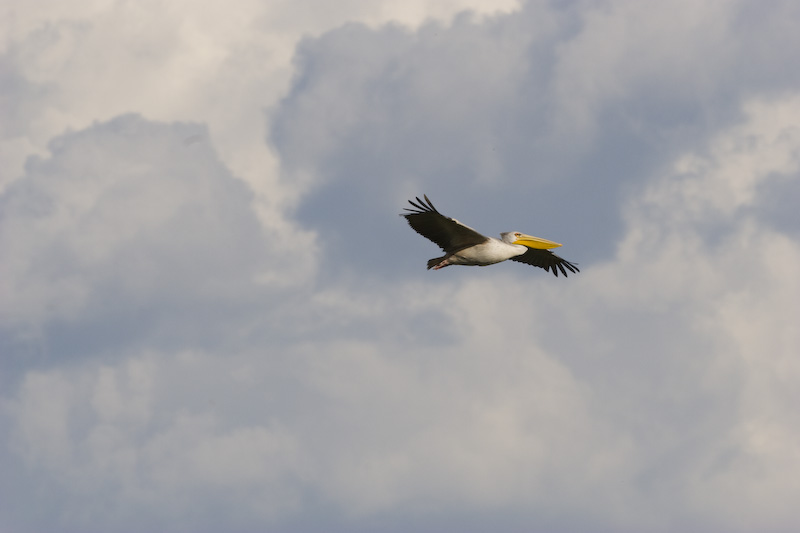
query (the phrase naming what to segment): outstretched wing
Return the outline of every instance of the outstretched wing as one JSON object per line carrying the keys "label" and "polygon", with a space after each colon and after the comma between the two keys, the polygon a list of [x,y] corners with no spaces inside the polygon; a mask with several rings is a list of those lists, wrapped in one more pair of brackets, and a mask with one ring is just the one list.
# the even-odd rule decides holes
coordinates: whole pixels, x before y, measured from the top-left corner
{"label": "outstretched wing", "polygon": [[416,202],[409,200],[414,209],[404,208],[408,213],[401,214],[415,231],[432,241],[448,253],[454,253],[471,246],[485,242],[488,238],[469,227],[452,218],[445,216],[438,212],[426,195],[424,195],[424,201],[416,197]]}
{"label": "outstretched wing", "polygon": [[529,248],[524,254],[511,258],[511,260],[542,268],[553,273],[557,278],[559,269],[566,278],[568,270],[573,273],[579,272],[578,266],[556,255],[548,250]]}

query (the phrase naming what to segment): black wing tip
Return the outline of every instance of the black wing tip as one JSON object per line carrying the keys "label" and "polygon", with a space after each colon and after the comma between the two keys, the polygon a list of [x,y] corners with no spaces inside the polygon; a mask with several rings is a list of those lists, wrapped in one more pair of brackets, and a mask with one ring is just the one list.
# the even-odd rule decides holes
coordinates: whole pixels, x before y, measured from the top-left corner
{"label": "black wing tip", "polygon": [[580,270],[575,264],[565,260],[562,261],[552,266],[552,270],[555,276],[558,277],[557,269],[560,270],[564,277],[568,277],[567,270],[574,274],[580,272]]}
{"label": "black wing tip", "polygon": [[550,270],[557,278],[559,269],[563,277],[568,277],[567,270],[573,274],[581,272],[575,263],[572,263],[568,261],[561,259],[561,261],[557,263],[550,265],[545,269]]}
{"label": "black wing tip", "polygon": [[412,200],[407,200],[414,208],[402,208],[405,210],[410,212],[408,213],[402,213],[399,215],[408,217],[409,216],[418,214],[431,213],[431,212],[439,214],[438,210],[434,207],[427,195],[423,194],[424,201],[417,196],[415,198],[416,202]]}

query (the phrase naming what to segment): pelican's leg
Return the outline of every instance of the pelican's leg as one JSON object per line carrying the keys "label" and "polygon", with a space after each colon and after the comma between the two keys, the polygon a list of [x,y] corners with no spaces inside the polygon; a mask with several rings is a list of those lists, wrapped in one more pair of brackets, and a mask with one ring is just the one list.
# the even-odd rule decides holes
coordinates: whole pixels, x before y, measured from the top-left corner
{"label": "pelican's leg", "polygon": [[428,260],[427,265],[427,269],[432,269],[437,270],[451,264],[449,261],[449,257],[446,255],[441,257],[435,258]]}
{"label": "pelican's leg", "polygon": [[448,259],[445,259],[440,262],[431,268],[434,270],[437,270],[446,267],[450,265]]}

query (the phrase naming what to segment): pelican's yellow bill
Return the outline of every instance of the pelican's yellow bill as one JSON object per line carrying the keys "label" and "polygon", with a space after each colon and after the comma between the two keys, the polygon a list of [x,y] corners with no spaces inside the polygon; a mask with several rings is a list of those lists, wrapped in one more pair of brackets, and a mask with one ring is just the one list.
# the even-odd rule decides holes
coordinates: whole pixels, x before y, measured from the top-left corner
{"label": "pelican's yellow bill", "polygon": [[539,249],[549,249],[559,247],[563,245],[555,242],[540,238],[528,235],[522,235],[512,244],[518,244],[526,246],[530,248]]}

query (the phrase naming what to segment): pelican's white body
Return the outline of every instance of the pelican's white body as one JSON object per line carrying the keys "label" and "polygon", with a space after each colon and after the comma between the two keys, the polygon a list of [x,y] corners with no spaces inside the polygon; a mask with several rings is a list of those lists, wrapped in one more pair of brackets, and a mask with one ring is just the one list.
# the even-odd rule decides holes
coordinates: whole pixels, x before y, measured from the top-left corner
{"label": "pelican's white body", "polygon": [[[558,243],[516,232],[501,233],[501,239],[485,237],[486,240],[478,244],[465,248],[454,253],[449,253],[442,257],[429,260],[428,267],[436,270],[451,265],[480,266],[486,266],[505,261],[514,257],[524,255],[530,247],[544,249],[562,246]],[[518,242],[526,244],[514,244]]]}
{"label": "pelican's white body", "polygon": [[486,242],[467,248],[447,257],[447,264],[453,265],[487,266],[501,262],[525,253],[527,249],[525,246],[510,244],[495,238],[490,237]]}

